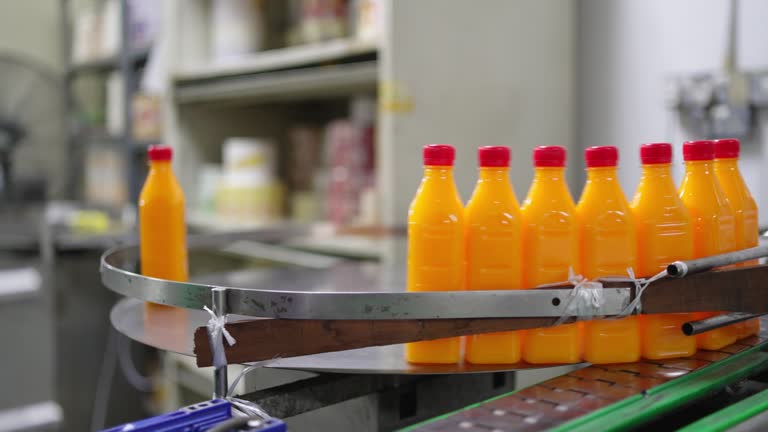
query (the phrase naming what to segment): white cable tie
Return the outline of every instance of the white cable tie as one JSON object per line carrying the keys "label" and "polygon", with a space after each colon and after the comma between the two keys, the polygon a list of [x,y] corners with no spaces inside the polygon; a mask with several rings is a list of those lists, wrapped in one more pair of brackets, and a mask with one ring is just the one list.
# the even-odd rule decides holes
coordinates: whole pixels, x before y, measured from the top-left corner
{"label": "white cable tie", "polygon": [[636,278],[633,269],[628,267],[627,271],[630,279],[635,284],[636,292],[635,299],[631,302],[625,308],[616,318],[622,318],[628,316],[634,312],[640,305],[643,293],[651,283],[652,283],[667,276],[668,274],[666,269],[647,279],[640,278]]}
{"label": "white cable tie", "polygon": [[207,327],[211,340],[211,346],[213,353],[213,366],[216,368],[226,367],[227,363],[225,352],[223,344],[225,338],[230,347],[236,343],[236,341],[231,335],[226,328],[227,319],[226,315],[220,316],[216,315],[213,311],[206,306],[204,306],[204,310],[208,312],[211,317],[207,323]]}
{"label": "white cable tie", "polygon": [[575,316],[578,318],[588,318],[593,316],[595,311],[599,309],[604,303],[603,288],[602,282],[592,281],[580,275],[575,275],[572,267],[569,267],[569,273],[568,282],[574,285],[574,288],[571,290],[562,315],[553,325],[563,324],[568,318]]}
{"label": "white cable tie", "polygon": [[239,373],[228,389],[225,398],[241,413],[245,416],[251,416],[256,415],[266,420],[272,417],[262,408],[254,402],[245,400],[232,396],[240,380],[246,375],[254,370],[265,366],[279,360],[279,358],[275,358],[273,359],[252,363],[251,363]]}
{"label": "white cable tie", "polygon": [[240,380],[247,374],[251,372],[256,369],[266,366],[280,359],[278,357],[271,359],[258,362],[251,363],[239,373],[237,377],[233,381],[227,391],[227,396],[233,394]]}

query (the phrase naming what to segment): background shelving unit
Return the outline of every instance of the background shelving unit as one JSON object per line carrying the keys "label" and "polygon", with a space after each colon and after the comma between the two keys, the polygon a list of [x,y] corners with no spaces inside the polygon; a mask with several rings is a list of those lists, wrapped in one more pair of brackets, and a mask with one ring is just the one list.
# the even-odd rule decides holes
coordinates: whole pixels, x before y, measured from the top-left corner
{"label": "background shelving unit", "polygon": [[[185,190],[193,190],[201,164],[216,159],[223,138],[228,135],[276,136],[281,151],[285,128],[293,121],[308,116],[318,118],[335,109],[343,113],[349,96],[360,94],[376,95],[378,107],[376,126],[376,172],[377,214],[379,223],[388,226],[404,224],[409,202],[421,176],[420,147],[429,142],[448,142],[458,147],[456,177],[462,196],[467,199],[476,178],[475,148],[480,145],[505,144],[513,147],[512,180],[522,200],[532,175],[529,152],[535,145],[550,144],[573,145],[573,70],[562,69],[563,58],[573,64],[571,41],[575,35],[572,5],[557,6],[531,1],[508,3],[499,1],[484,9],[457,1],[381,1],[381,27],[377,41],[356,41],[353,36],[309,45],[268,50],[251,54],[232,64],[216,65],[208,58],[206,38],[210,1],[197,0],[189,2],[171,1],[164,16],[173,36],[164,42],[161,48],[175,67],[167,73],[174,97],[168,98],[165,110],[166,141],[177,149],[176,169]],[[544,20],[551,24],[542,29],[538,24]]]}
{"label": "background shelving unit", "polygon": [[[129,6],[127,0],[119,0],[119,38],[117,52],[103,57],[79,61],[73,60],[72,52],[74,7],[83,4],[69,0],[60,0],[62,23],[62,36],[65,65],[65,110],[68,116],[68,129],[67,146],[69,153],[71,178],[69,188],[69,195],[74,198],[83,199],[83,185],[84,161],[89,145],[109,145],[120,154],[123,161],[128,203],[135,203],[146,172],[143,153],[149,145],[155,144],[158,140],[135,140],[132,134],[133,125],[132,106],[133,96],[137,93],[142,69],[146,66],[152,48],[151,44],[137,47],[131,45],[129,38]],[[97,76],[106,82],[108,74],[118,72],[121,78],[120,110],[122,117],[121,133],[111,134],[104,129],[89,127],[83,124],[80,110],[74,88],[76,79],[86,76]]]}

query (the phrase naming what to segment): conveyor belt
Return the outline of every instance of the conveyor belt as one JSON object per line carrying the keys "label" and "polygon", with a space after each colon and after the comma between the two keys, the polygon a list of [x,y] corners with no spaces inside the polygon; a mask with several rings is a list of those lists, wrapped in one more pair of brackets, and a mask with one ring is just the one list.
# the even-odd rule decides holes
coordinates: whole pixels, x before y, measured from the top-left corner
{"label": "conveyor belt", "polygon": [[768,368],[768,354],[762,350],[768,345],[768,333],[764,319],[763,330],[759,337],[746,338],[718,351],[700,351],[691,358],[640,362],[629,364],[590,366],[518,391],[499,396],[444,416],[410,427],[408,431],[504,432],[553,430],[572,431],[623,430],[629,425],[637,425],[703,396]]}

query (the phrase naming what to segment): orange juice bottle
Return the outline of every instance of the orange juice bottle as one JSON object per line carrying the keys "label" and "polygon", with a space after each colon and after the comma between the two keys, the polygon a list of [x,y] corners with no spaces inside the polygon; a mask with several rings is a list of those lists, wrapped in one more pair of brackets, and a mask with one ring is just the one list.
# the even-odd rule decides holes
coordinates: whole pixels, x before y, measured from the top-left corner
{"label": "orange juice bottle", "polygon": [[185,200],[184,195],[171,167],[172,149],[166,146],[151,146],[148,151],[149,172],[139,198],[139,217],[141,273],[146,276],[177,281],[188,281],[188,276],[185,215]]}
{"label": "orange juice bottle", "polygon": [[[636,238],[634,222],[628,203],[617,178],[618,149],[612,146],[588,147],[585,152],[587,170],[587,181],[577,208],[577,213],[580,225],[582,275],[590,279],[596,279],[607,276],[627,276],[627,268],[636,268]],[[584,360],[595,364],[633,362],[637,361],[640,357],[639,320],[635,315],[621,319],[599,319],[584,323]]]}
{"label": "orange juice bottle", "polygon": [[[521,219],[519,205],[509,179],[510,149],[503,146],[488,146],[479,148],[478,153],[480,169],[479,178],[472,196],[465,210],[467,268],[466,272],[467,290],[490,290],[521,289]],[[519,362],[521,353],[520,332],[511,331],[467,336],[465,360],[475,364],[505,364]]]}
{"label": "orange juice bottle", "polygon": [[[710,256],[734,250],[734,219],[732,210],[713,170],[714,142],[709,140],[684,142],[683,151],[686,166],[685,173],[680,189],[680,197],[688,209],[692,220],[694,240],[693,258]],[[697,347],[704,349],[719,349],[735,342],[737,338],[737,329],[733,326],[727,326],[697,335]],[[716,315],[716,312],[698,312],[694,314],[694,319],[703,319]]]}
{"label": "orange juice bottle", "polygon": [[[679,197],[671,175],[672,145],[667,143],[642,144],[640,151],[643,166],[641,180],[631,205],[636,226],[637,238],[637,276],[642,277],[650,277],[665,269],[672,261],[692,259],[693,253],[693,236],[690,215]],[[640,316],[641,351],[645,359],[660,359],[692,356],[696,351],[696,337],[686,336],[681,332],[682,324],[692,320],[693,314],[682,313],[678,314],[656,314]]]}
{"label": "orange juice bottle", "polygon": [[[464,209],[454,182],[453,174],[454,148],[448,145],[426,145],[423,150],[424,176],[409,209],[408,228],[407,291],[450,291],[463,290],[465,281],[465,244]],[[457,363],[460,358],[460,338],[454,337],[406,344],[406,360],[413,363]]]}
{"label": "orange juice bottle", "polygon": [[[758,229],[758,210],[755,202],[743,179],[738,167],[738,161],[740,150],[740,142],[736,139],[723,139],[715,141],[715,156],[714,171],[734,213],[735,231],[735,249],[745,249],[757,246],[759,234]],[[739,338],[744,338],[758,333],[760,329],[759,319],[755,319],[736,324]],[[753,261],[744,265],[754,265],[758,263]]]}
{"label": "orange juice bottle", "polygon": [[[541,285],[567,281],[569,274],[568,269],[572,267],[577,272],[579,268],[579,228],[576,216],[576,207],[566,184],[564,176],[566,153],[565,148],[558,146],[543,146],[535,148],[533,154],[535,169],[533,182],[521,209],[522,215],[523,253],[523,288],[533,288]],[[581,361],[582,348],[579,325],[575,323],[549,328],[533,329],[525,331],[523,341],[523,360],[531,364],[574,363]]]}

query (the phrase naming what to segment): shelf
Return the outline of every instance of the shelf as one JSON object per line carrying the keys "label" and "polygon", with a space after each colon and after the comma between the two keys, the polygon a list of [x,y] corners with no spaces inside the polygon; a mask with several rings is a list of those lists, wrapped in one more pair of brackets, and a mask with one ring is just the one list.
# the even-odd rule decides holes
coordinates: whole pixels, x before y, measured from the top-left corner
{"label": "shelf", "polygon": [[332,255],[364,260],[378,260],[382,258],[385,244],[384,240],[365,236],[345,235],[335,235],[331,236],[307,236],[291,239],[283,243],[286,246],[310,252]]}
{"label": "shelf", "polygon": [[118,135],[111,133],[102,127],[95,126],[93,127],[85,127],[76,132],[74,135],[90,141],[115,142],[119,142],[123,139]]}
{"label": "shelf", "polygon": [[72,64],[69,70],[70,73],[105,72],[109,72],[118,68],[118,58],[113,56],[101,59],[96,59],[75,63]]}
{"label": "shelf", "polygon": [[217,233],[238,232],[274,228],[278,228],[290,226],[290,224],[285,222],[281,223],[277,222],[269,223],[258,222],[260,223],[242,221],[238,222],[208,214],[197,212],[188,212],[186,218],[187,226],[200,233]]}
{"label": "shelf", "polygon": [[[119,70],[120,66],[120,54],[114,55],[98,59],[76,62],[70,65],[68,72],[71,75],[83,73],[103,73],[110,72],[114,70]],[[128,55],[130,65],[137,65],[147,61],[151,47],[146,47],[132,51]]]}
{"label": "shelf", "polygon": [[292,70],[259,73],[199,81],[186,82],[182,81],[175,83],[175,98],[178,103],[201,103],[246,101],[251,103],[258,102],[266,102],[335,96],[363,91],[375,90],[378,80],[378,69],[376,60],[328,66],[318,66]]}
{"label": "shelf", "polygon": [[[322,224],[318,224],[309,227],[310,234],[290,238],[280,243],[284,246],[304,251],[363,260],[380,260],[384,253],[385,243],[383,239],[369,236],[357,235],[341,235],[337,234],[325,235],[312,235],[313,228],[319,228]],[[249,231],[267,228],[292,226],[289,222],[267,224],[261,223],[235,222],[205,214],[190,212],[187,216],[187,225],[193,230],[200,233],[208,234]]]}
{"label": "shelf", "polygon": [[360,56],[376,54],[378,50],[376,43],[360,41],[353,39],[337,39],[330,41],[322,42],[260,52],[243,58],[234,63],[212,65],[180,71],[175,78],[177,82],[225,77],[229,76],[255,73],[308,66]]}

